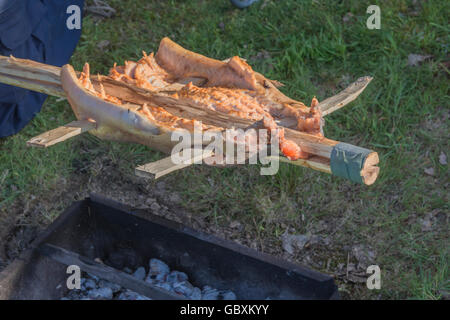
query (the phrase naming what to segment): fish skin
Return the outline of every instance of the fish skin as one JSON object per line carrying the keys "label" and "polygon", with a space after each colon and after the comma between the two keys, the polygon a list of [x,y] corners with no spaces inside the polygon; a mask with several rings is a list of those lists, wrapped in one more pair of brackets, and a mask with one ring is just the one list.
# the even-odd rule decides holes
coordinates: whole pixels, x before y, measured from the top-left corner
{"label": "fish skin", "polygon": [[171,40],[167,36],[161,40],[159,48],[155,57],[158,64],[168,72],[179,78],[194,77],[204,78],[208,80],[207,86],[214,86],[244,88],[252,90],[257,90],[257,83],[255,75],[251,67],[244,61],[236,56],[225,62],[206,57],[202,55],[185,49]]}
{"label": "fish skin", "polygon": [[159,135],[161,132],[159,128],[152,123],[143,115],[132,109],[127,108],[126,105],[120,105],[108,102],[96,96],[84,88],[77,79],[75,71],[71,65],[65,64],[61,70],[61,80],[62,86],[67,95],[69,101],[78,119],[83,120],[91,119],[95,120],[97,127],[114,127],[127,132],[135,132],[146,135]]}

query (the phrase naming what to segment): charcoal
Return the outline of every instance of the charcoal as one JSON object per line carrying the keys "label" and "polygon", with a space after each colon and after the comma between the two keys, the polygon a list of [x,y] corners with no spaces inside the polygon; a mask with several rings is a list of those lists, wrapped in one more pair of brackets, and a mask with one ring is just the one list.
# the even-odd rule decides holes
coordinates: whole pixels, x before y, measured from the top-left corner
{"label": "charcoal", "polygon": [[130,290],[127,290],[123,292],[118,296],[119,301],[120,300],[151,300],[151,299],[145,296],[139,294]]}
{"label": "charcoal", "polygon": [[219,291],[209,286],[204,286],[202,292],[202,300],[218,300],[219,298]]}
{"label": "charcoal", "polygon": [[81,285],[83,286],[85,290],[95,289],[97,285],[95,281],[92,279],[85,279],[84,283]]}
{"label": "charcoal", "polygon": [[100,279],[96,276],[92,274],[88,273],[87,272],[87,276],[96,282],[100,281],[98,280]]}
{"label": "charcoal", "polygon": [[167,274],[171,271],[170,270],[167,264],[162,261],[158,259],[150,259],[149,266],[150,267],[149,274],[153,275],[154,274]]}
{"label": "charcoal", "polygon": [[[200,300],[236,300],[236,296],[231,290],[218,290],[208,285],[204,286],[202,290],[189,282],[187,273],[175,270],[171,271],[168,265],[161,260],[153,258],[149,262],[149,271],[147,275],[144,266],[138,267],[134,272],[130,269],[126,267],[122,270],[133,275],[136,279],[143,280],[152,284],[159,288],[176,294],[185,299]],[[74,289],[69,291],[61,300],[109,300],[113,299],[122,300],[151,300],[151,299],[135,292],[121,287],[121,286],[104,279],[100,279],[96,276],[86,272],[81,279],[81,290]],[[127,256],[123,253],[127,250],[122,250],[119,255],[109,255],[117,258]]]}
{"label": "charcoal", "polygon": [[146,276],[146,271],[144,267],[141,267],[137,268],[135,272],[133,274],[134,277],[139,280],[144,280]]}
{"label": "charcoal", "polygon": [[82,294],[81,294],[80,290],[71,290],[67,293],[66,297],[70,300],[78,300]]}
{"label": "charcoal", "polygon": [[174,292],[173,291],[173,289],[171,285],[166,282],[159,282],[155,283],[155,286],[165,290],[168,291]]}
{"label": "charcoal", "polygon": [[168,274],[169,274],[170,270],[167,264],[158,259],[151,259],[149,263],[150,269],[146,279],[147,282],[152,283],[156,283],[165,282]]}
{"label": "charcoal", "polygon": [[111,288],[106,287],[95,289],[88,291],[88,296],[90,299],[99,300],[111,300],[113,296],[113,292]]}
{"label": "charcoal", "polygon": [[220,292],[220,295],[223,300],[235,300],[237,299],[235,294],[233,294],[235,293],[229,290],[225,291]]}
{"label": "charcoal", "polygon": [[187,277],[186,273],[178,271],[171,271],[167,277],[166,281],[170,283],[172,285],[178,282],[182,282],[183,281],[188,280],[188,275]]}
{"label": "charcoal", "polygon": [[191,283],[185,280],[185,281],[180,282],[176,282],[173,286],[173,289],[175,293],[180,294],[186,297],[188,297],[193,293],[194,287]]}
{"label": "charcoal", "polygon": [[167,279],[168,274],[166,273],[162,273],[158,274],[152,274],[154,275],[149,274],[146,278],[145,281],[152,284],[164,283],[168,280]]}
{"label": "charcoal", "polygon": [[133,273],[132,269],[128,268],[129,267],[124,267],[123,270],[125,273],[132,274]]}
{"label": "charcoal", "polygon": [[120,291],[121,290],[121,286],[117,284],[111,282],[103,279],[101,279],[98,284],[99,287],[102,288],[110,288],[114,294]]}
{"label": "charcoal", "polygon": [[202,294],[201,290],[197,287],[195,287],[192,292],[190,296],[188,296],[189,299],[196,300],[201,300],[202,298]]}

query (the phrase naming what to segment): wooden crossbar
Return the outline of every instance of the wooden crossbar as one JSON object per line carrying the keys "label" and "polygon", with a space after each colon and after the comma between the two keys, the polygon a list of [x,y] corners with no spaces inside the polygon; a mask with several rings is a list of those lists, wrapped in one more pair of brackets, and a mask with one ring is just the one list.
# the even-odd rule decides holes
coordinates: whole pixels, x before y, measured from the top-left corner
{"label": "wooden crossbar", "polygon": [[34,137],[27,141],[27,146],[46,148],[55,144],[61,142],[85,132],[95,128],[96,124],[93,122],[84,120],[80,121],[74,121],[70,123],[65,125],[43,133],[39,135]]}

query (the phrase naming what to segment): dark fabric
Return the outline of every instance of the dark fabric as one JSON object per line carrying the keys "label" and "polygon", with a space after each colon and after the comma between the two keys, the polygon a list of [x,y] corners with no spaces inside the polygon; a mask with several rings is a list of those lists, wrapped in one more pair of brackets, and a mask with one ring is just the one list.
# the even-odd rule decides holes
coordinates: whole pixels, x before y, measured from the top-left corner
{"label": "dark fabric", "polygon": [[[67,28],[66,21],[70,14],[65,13],[69,5],[78,5],[82,13],[84,0],[14,0],[11,5],[9,0],[0,0],[0,54],[7,56],[12,55],[18,58],[29,59],[57,66],[61,66],[69,61],[81,34],[81,30]],[[8,136],[18,132],[39,112],[47,96],[43,94],[12,86],[0,84],[0,137]]]}
{"label": "dark fabric", "polygon": [[7,10],[10,7],[15,3],[15,0],[0,0],[0,14]]}

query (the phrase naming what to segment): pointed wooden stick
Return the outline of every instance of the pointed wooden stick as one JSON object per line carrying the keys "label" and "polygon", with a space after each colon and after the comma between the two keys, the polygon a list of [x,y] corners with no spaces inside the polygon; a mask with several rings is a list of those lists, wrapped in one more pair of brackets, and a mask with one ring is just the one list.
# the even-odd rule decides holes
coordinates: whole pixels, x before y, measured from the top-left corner
{"label": "pointed wooden stick", "polygon": [[360,78],[349,86],[344,90],[340,92],[336,95],[326,99],[319,104],[319,107],[322,112],[322,116],[325,116],[343,107],[356,99],[362,92],[372,80],[373,78],[369,76],[365,76]]}

